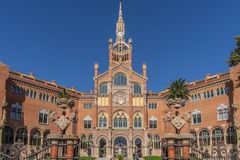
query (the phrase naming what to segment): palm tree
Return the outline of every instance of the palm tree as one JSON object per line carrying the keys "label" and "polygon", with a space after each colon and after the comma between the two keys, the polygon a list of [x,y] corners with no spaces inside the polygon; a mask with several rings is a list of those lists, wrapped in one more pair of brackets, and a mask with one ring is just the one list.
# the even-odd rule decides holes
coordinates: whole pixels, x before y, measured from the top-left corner
{"label": "palm tree", "polygon": [[236,39],[236,47],[234,51],[232,52],[231,53],[229,59],[227,61],[229,67],[232,67],[238,65],[240,62],[240,36],[238,36],[234,39]]}
{"label": "palm tree", "polygon": [[182,106],[186,104],[185,103],[189,98],[189,92],[186,81],[185,79],[180,79],[182,78],[179,79],[174,81],[170,83],[170,85],[168,89],[169,90],[166,96],[167,97],[168,105],[175,105],[177,104]]}
{"label": "palm tree", "polygon": [[68,98],[69,96],[65,88],[62,93],[61,91],[59,94],[59,98]]}

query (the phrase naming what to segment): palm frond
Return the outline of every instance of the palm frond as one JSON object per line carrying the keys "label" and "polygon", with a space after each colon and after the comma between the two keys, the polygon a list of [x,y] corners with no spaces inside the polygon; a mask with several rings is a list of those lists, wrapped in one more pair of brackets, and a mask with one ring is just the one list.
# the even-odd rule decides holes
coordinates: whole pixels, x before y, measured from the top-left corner
{"label": "palm frond", "polygon": [[175,99],[179,98],[187,100],[189,99],[189,91],[187,87],[187,84],[185,79],[181,79],[181,78],[179,79],[174,81],[169,84],[169,88],[168,89],[169,91],[167,95],[167,99]]}

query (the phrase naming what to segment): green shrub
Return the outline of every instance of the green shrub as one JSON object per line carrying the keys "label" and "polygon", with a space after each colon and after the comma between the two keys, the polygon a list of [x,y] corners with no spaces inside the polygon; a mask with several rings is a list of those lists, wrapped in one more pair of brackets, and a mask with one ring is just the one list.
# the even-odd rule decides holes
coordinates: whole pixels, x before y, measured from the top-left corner
{"label": "green shrub", "polygon": [[79,160],[95,160],[97,158],[93,157],[84,156],[79,158],[81,159]]}
{"label": "green shrub", "polygon": [[123,160],[124,159],[122,155],[118,155],[117,158],[117,160]]}
{"label": "green shrub", "polygon": [[159,156],[145,156],[147,157],[143,157],[144,159],[145,160],[161,160],[163,159]]}

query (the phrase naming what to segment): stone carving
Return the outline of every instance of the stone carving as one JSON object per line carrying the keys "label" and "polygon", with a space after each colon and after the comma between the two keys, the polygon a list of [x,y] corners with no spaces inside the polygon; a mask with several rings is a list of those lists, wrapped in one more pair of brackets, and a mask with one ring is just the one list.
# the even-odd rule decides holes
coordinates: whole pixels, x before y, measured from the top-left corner
{"label": "stone carving", "polygon": [[125,92],[120,91],[115,93],[113,98],[113,102],[118,105],[122,105],[126,104],[128,100],[127,95]]}
{"label": "stone carving", "polygon": [[232,105],[233,111],[233,117],[234,125],[238,128],[240,128],[240,122],[237,116],[238,108],[239,108],[238,104],[234,104]]}
{"label": "stone carving", "polygon": [[51,110],[50,113],[49,117],[50,121],[53,121],[51,122],[55,121],[56,117],[56,112],[55,112]]}
{"label": "stone carving", "polygon": [[190,112],[186,112],[184,115],[184,119],[188,122],[192,121],[191,120],[191,116]]}
{"label": "stone carving", "polygon": [[170,121],[174,118],[174,116],[170,110],[168,113],[167,111],[164,115],[164,120],[165,122]]}
{"label": "stone carving", "polygon": [[6,109],[8,104],[6,100],[6,97],[4,97],[2,107],[2,114],[1,125],[4,125],[6,123],[7,117],[7,113]]}
{"label": "stone carving", "polygon": [[177,128],[179,130],[185,125],[186,121],[182,118],[180,117],[182,116],[177,115],[179,116],[177,116],[171,121],[175,128]]}
{"label": "stone carving", "polygon": [[70,116],[71,117],[71,121],[74,122],[76,122],[77,121],[76,116],[76,112],[72,112]]}
{"label": "stone carving", "polygon": [[69,120],[70,119],[65,116],[63,115],[55,121],[56,125],[62,130],[60,131],[64,131],[69,125],[71,121]]}
{"label": "stone carving", "polygon": [[70,98],[71,99],[65,98],[58,98],[57,103],[58,107],[65,109],[69,107],[73,107],[74,105],[74,101]]}
{"label": "stone carving", "polygon": [[167,101],[167,105],[172,107],[179,108],[183,107],[186,103],[186,100],[181,98],[177,98],[173,99],[168,99]]}

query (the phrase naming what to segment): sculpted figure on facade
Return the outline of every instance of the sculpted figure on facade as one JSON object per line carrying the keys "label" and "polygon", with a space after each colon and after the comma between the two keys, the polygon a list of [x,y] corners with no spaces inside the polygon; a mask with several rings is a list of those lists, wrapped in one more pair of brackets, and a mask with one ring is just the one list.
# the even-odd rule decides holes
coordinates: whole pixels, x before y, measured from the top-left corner
{"label": "sculpted figure on facade", "polygon": [[187,122],[191,122],[191,112],[185,112],[184,117],[184,118]]}
{"label": "sculpted figure on facade", "polygon": [[6,100],[6,97],[4,97],[2,105],[2,114],[1,125],[4,125],[6,123],[7,117],[7,111],[6,111],[8,104]]}
{"label": "sculpted figure on facade", "polygon": [[170,111],[166,112],[165,111],[164,118],[165,123],[166,122],[170,122],[174,117],[173,113]]}
{"label": "sculpted figure on facade", "polygon": [[57,117],[57,113],[51,110],[49,113],[50,113],[49,115],[49,119],[52,123],[53,122],[57,119],[56,115]]}

